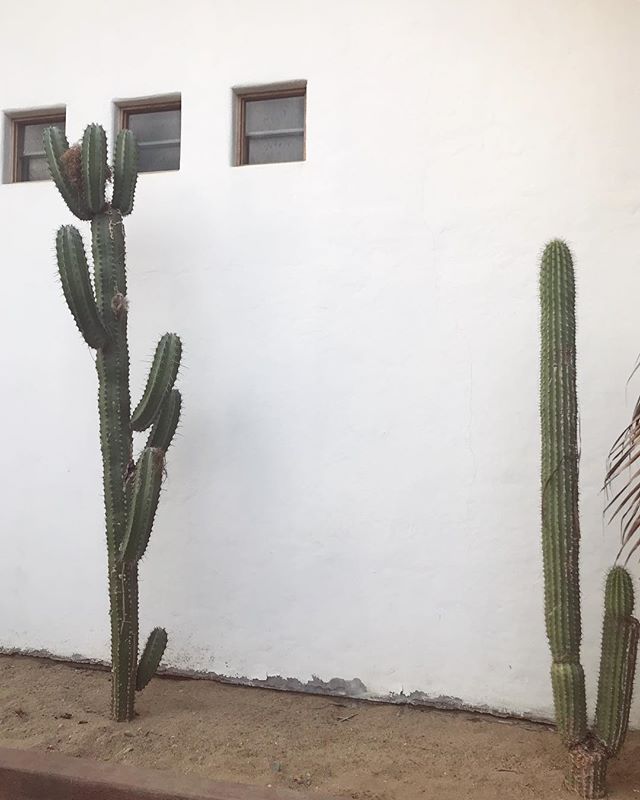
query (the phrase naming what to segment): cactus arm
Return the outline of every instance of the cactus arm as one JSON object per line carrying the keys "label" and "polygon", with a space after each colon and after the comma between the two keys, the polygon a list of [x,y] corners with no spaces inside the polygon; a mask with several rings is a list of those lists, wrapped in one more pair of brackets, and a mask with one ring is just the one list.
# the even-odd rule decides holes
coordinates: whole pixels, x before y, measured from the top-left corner
{"label": "cactus arm", "polygon": [[136,473],[128,516],[126,533],[120,549],[120,557],[125,562],[138,562],[142,557],[147,547],[159,499],[162,481],[164,465],[164,452],[158,448],[145,448],[136,467]]}
{"label": "cactus arm", "polygon": [[166,648],[168,638],[166,631],[162,628],[154,628],[150,634],[147,641],[138,665],[136,680],[136,690],[141,691],[144,689],[156,672]]}
{"label": "cactus arm", "polygon": [[57,232],[56,249],[58,267],[65,299],[80,332],[88,345],[96,349],[102,347],[107,341],[107,333],[99,316],[92,286],[82,238],[78,230],[72,226],[61,226]]}
{"label": "cactus arm", "polygon": [[69,149],[68,141],[62,130],[53,125],[45,129],[43,136],[43,143],[50,174],[57,188],[71,212],[81,220],[90,220],[91,214],[77,189],[73,187],[64,172],[62,165],[61,158]]}
{"label": "cactus arm", "polygon": [[123,216],[130,214],[133,208],[135,191],[137,179],[137,144],[133,133],[129,130],[121,130],[118,134],[115,147],[114,158],[114,172],[112,206],[120,211]]}
{"label": "cactus arm", "polygon": [[179,422],[181,411],[181,395],[178,389],[172,389],[163,402],[158,417],[154,423],[150,434],[147,441],[146,447],[153,447],[160,448],[166,453],[173,439]]}
{"label": "cactus arm", "polygon": [[602,644],[598,698],[594,733],[612,758],[617,756],[626,738],[634,684],[638,644],[639,623],[635,618],[619,619],[610,616],[605,618],[603,625]]}
{"label": "cactus arm", "polygon": [[632,580],[625,568],[617,566],[610,569],[605,590],[605,608],[603,626],[601,659],[594,733],[613,758],[618,754],[625,740],[628,726],[637,656],[639,623],[633,616],[634,596]]}
{"label": "cactus arm", "polygon": [[573,265],[570,251],[564,242],[553,241],[545,248],[540,269],[541,333],[541,359],[540,400],[542,456],[542,529],[545,594],[545,621],[552,657],[552,681],[557,721],[564,740],[571,746],[587,737],[584,676],[580,662],[581,626],[579,570],[578,463],[575,328],[575,291]]}
{"label": "cactus arm", "polygon": [[96,214],[103,210],[105,202],[105,187],[107,175],[107,151],[106,136],[104,130],[101,126],[93,124],[86,127],[83,137],[81,159],[83,183],[86,201],[90,212]]}
{"label": "cactus arm", "polygon": [[611,616],[621,618],[628,618],[632,616],[635,602],[632,579],[626,568],[619,566],[614,566],[608,573],[605,589],[605,603],[604,612],[606,616]]}
{"label": "cactus arm", "polygon": [[142,431],[147,429],[155,420],[160,412],[162,404],[172,388],[177,376],[180,364],[182,346],[179,338],[176,334],[168,333],[162,336],[157,346],[145,389],[143,396],[131,417],[131,426],[134,431]]}

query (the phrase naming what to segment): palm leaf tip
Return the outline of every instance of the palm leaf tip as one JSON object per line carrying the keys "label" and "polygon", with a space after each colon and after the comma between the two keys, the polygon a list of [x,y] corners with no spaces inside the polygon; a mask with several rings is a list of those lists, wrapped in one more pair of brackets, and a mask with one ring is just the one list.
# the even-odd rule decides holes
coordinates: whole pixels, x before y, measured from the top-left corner
{"label": "palm leaf tip", "polygon": [[612,446],[607,458],[604,486],[608,499],[604,512],[610,522],[617,518],[620,525],[620,542],[619,558],[625,550],[627,562],[640,546],[640,471],[635,463],[640,459],[640,398],[635,405],[630,423],[618,437]]}

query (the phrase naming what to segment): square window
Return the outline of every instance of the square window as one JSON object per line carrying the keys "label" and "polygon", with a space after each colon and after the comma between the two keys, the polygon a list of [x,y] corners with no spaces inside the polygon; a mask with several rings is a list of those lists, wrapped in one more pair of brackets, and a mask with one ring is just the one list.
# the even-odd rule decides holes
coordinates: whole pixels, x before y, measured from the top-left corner
{"label": "square window", "polygon": [[66,114],[64,110],[54,110],[12,114],[8,115],[10,130],[9,138],[11,150],[10,159],[10,168],[8,172],[10,182],[27,182],[51,179],[49,172],[43,145],[43,135],[45,128],[54,125],[65,131]]}
{"label": "square window", "polygon": [[181,122],[181,99],[156,98],[152,100],[133,103],[119,103],[119,129],[129,129],[134,133],[138,146],[138,172],[147,172],[180,170]]}
{"label": "square window", "polygon": [[284,84],[275,86],[235,89],[235,165],[247,165],[301,161],[305,160],[306,114],[306,82],[297,82],[293,84]]}

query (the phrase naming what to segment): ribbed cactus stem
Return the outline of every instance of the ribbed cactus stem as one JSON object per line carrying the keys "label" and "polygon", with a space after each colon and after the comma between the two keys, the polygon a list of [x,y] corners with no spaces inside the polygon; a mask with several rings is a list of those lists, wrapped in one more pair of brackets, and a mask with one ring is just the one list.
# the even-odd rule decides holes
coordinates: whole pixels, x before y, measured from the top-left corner
{"label": "ribbed cactus stem", "polygon": [[583,741],[588,734],[585,695],[585,680],[583,668],[580,664],[552,662],[551,675],[557,727],[565,745],[571,747]]}
{"label": "ribbed cactus stem", "polygon": [[631,576],[625,568],[621,566],[614,566],[609,572],[607,576],[605,588],[605,606],[604,611],[605,615],[610,615],[621,618],[629,618],[633,613],[635,600],[633,586],[633,581]]}
{"label": "ribbed cactus stem", "polygon": [[[176,334],[166,334],[161,340],[143,399],[138,406],[136,419],[131,419],[127,327],[128,306],[123,214],[131,212],[136,180],[135,140],[130,132],[120,134],[116,150],[114,202],[110,204],[104,194],[108,174],[106,136],[101,126],[91,125],[85,130],[81,146],[70,148],[61,130],[48,128],[43,138],[51,175],[71,211],[82,219],[91,219],[92,250],[94,270],[93,284],[80,234],[73,226],[62,226],[57,235],[57,258],[65,299],[86,342],[95,348],[106,526],[111,622],[112,667],[112,715],[117,721],[132,720],[136,687],[142,688],[155,672],[166,646],[167,633],[161,628],[153,630],[138,668],[138,562],[147,548],[158,502],[163,475],[165,453],[175,432],[180,412],[180,394],[172,388],[180,365],[181,343]],[[134,462],[132,432],[156,423],[138,464]]]}
{"label": "ribbed cactus stem", "polygon": [[82,239],[78,230],[72,226],[60,226],[56,239],[56,251],[59,273],[66,302],[81,334],[89,346],[95,348],[101,347],[106,343],[108,336],[98,311]]}
{"label": "ribbed cactus stem", "polygon": [[125,216],[132,212],[133,207],[137,176],[137,146],[132,132],[128,130],[121,130],[118,134],[116,141],[114,158],[112,206],[117,209]]}
{"label": "ribbed cactus stem", "polygon": [[105,187],[108,169],[107,164],[107,147],[106,136],[102,127],[94,124],[88,126],[85,130],[82,143],[81,158],[83,184],[85,188],[85,200],[92,215],[102,211],[105,203]]}
{"label": "ribbed cactus stem", "polygon": [[553,663],[552,672],[557,721],[566,742],[575,743],[586,736],[586,705],[583,673],[580,664],[581,626],[579,568],[578,464],[575,325],[575,295],[574,274],[571,254],[565,242],[553,241],[545,249],[540,270],[541,346],[540,405],[542,452],[542,530],[545,594],[545,619]]}
{"label": "ribbed cactus stem", "polygon": [[109,345],[98,351],[96,360],[99,388],[99,410],[111,602],[112,684],[112,716],[119,721],[131,720],[134,714],[135,686],[132,676],[137,668],[138,640],[138,608],[137,563],[122,563],[118,555],[127,527],[127,507],[124,478],[133,470],[133,447],[130,423],[129,361],[127,334],[125,248],[123,224],[119,212],[109,211],[93,217],[91,224],[97,302],[101,317],[105,321],[109,337]]}
{"label": "ribbed cactus stem", "polygon": [[152,447],[159,448],[166,452],[170,445],[176,432],[177,427],[180,419],[181,409],[181,394],[177,389],[173,389],[165,399],[162,404],[159,414],[153,426],[147,442],[147,447]]}
{"label": "ribbed cactus stem", "polygon": [[594,730],[596,736],[613,758],[619,753],[627,734],[635,674],[638,643],[639,623],[633,616],[634,596],[632,578],[624,567],[616,566],[610,570],[606,584],[601,657],[596,714]]}
{"label": "ribbed cactus stem", "polygon": [[145,448],[139,460],[136,470],[133,490],[128,510],[127,528],[124,539],[120,548],[120,558],[125,562],[138,562],[143,556],[148,544],[159,500],[164,466],[164,452],[158,448]]}
{"label": "ribbed cactus stem", "polygon": [[143,396],[132,415],[131,421],[132,429],[136,431],[143,431],[153,424],[159,415],[164,402],[171,391],[179,370],[182,348],[181,342],[178,336],[172,333],[162,335],[156,349]]}

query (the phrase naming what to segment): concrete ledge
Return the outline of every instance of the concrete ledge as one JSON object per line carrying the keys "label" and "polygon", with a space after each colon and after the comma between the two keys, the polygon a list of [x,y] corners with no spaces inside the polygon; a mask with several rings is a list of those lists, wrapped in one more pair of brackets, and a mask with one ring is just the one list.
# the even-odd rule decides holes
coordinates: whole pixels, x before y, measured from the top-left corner
{"label": "concrete ledge", "polygon": [[[213,781],[193,776],[177,775],[169,772],[138,768],[29,750],[0,748],[0,800],[304,800],[312,795],[287,790]],[[333,800],[329,796],[313,793],[314,800]]]}

